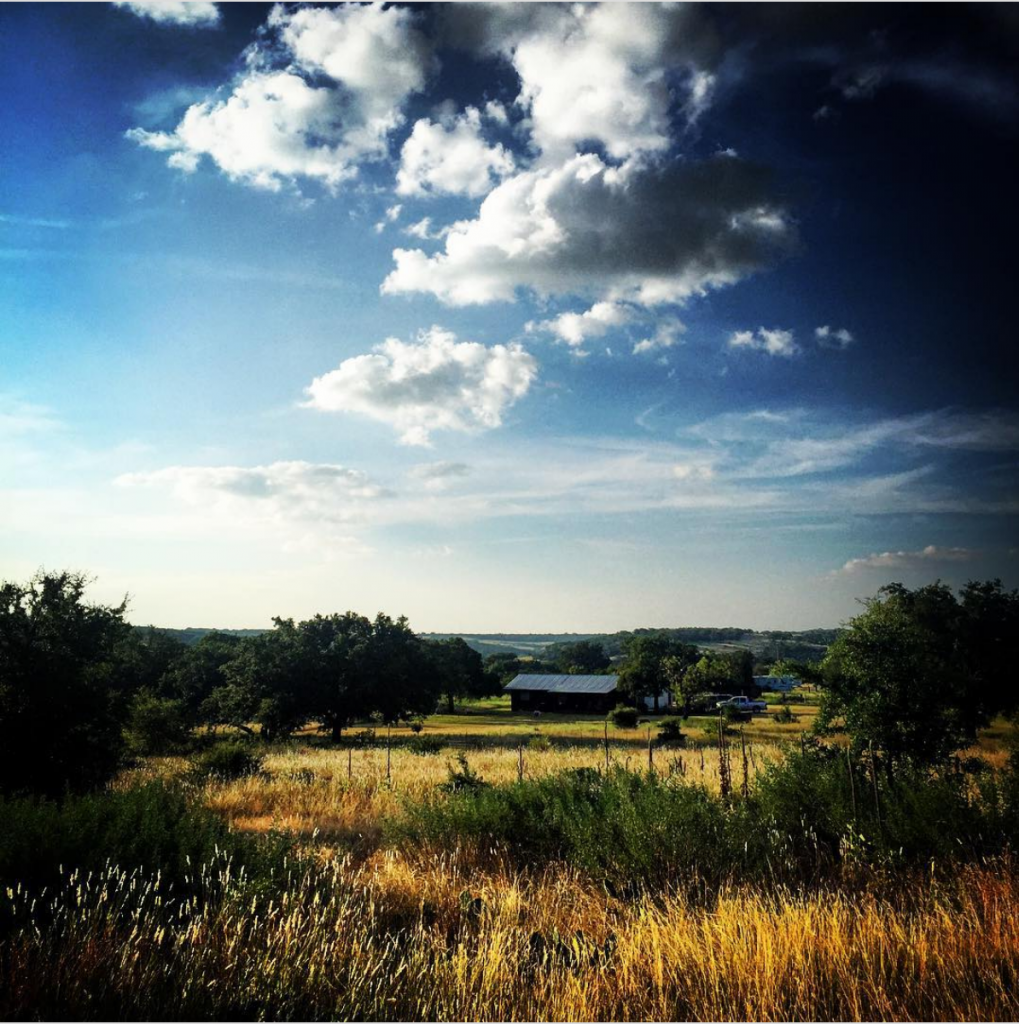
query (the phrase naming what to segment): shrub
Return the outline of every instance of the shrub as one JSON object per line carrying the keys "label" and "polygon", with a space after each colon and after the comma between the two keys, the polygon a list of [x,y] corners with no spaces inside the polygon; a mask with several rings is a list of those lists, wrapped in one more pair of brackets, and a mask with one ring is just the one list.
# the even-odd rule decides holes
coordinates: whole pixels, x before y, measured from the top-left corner
{"label": "shrub", "polygon": [[415,720],[409,723],[409,727],[412,733],[416,735],[421,733],[423,729],[423,722]]}
{"label": "shrub", "polygon": [[136,694],[131,703],[124,732],[129,752],[139,756],[172,754],[186,750],[190,744],[191,732],[186,719],[186,712],[182,701],[159,697],[150,691],[144,690]]}
{"label": "shrub", "polygon": [[609,720],[616,728],[625,729],[633,729],[637,727],[639,717],[638,712],[635,708],[620,704],[615,707],[609,714]]}
{"label": "shrub", "polygon": [[663,746],[670,745],[685,745],[686,738],[681,730],[682,719],[674,717],[668,717],[662,719],[659,723],[657,740],[659,745]]}
{"label": "shrub", "polygon": [[234,871],[243,867],[251,876],[265,877],[283,869],[284,857],[290,852],[291,842],[277,835],[262,839],[231,830],[216,813],[189,800],[183,790],[155,781],[142,786],[66,798],[61,802],[24,797],[0,800],[0,818],[6,826],[0,830],[0,885],[21,883],[31,889],[53,884],[63,871],[79,869],[87,873],[111,863],[127,870],[138,868],[160,873],[169,883],[186,888],[201,866],[231,859]]}
{"label": "shrub", "polygon": [[773,722],[785,724],[795,721],[796,717],[787,704],[782,704],[773,715]]}
{"label": "shrub", "polygon": [[374,728],[367,728],[354,733],[351,739],[354,745],[359,747],[366,748],[375,747],[377,739]]}
{"label": "shrub", "polygon": [[447,793],[462,793],[475,794],[488,787],[489,783],[485,782],[478,773],[471,769],[464,753],[457,753],[456,766],[449,764],[447,781],[436,788],[440,791]]}
{"label": "shrub", "polygon": [[527,746],[528,750],[536,752],[546,752],[552,749],[552,742],[546,737],[540,734],[534,736],[528,741]]}
{"label": "shrub", "polygon": [[191,759],[191,774],[198,779],[212,778],[219,780],[228,780],[259,773],[263,768],[264,758],[254,752],[249,744],[236,740],[224,740],[214,744]]}
{"label": "shrub", "polygon": [[439,736],[416,735],[407,742],[407,749],[415,754],[424,755],[435,755],[441,753],[445,746],[445,741]]}

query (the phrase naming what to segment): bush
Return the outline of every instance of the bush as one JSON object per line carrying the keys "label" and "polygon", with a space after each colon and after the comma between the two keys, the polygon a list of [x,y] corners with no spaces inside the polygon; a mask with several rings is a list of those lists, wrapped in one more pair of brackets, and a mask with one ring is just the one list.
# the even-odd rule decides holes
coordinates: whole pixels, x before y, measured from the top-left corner
{"label": "bush", "polygon": [[534,736],[528,741],[527,746],[528,750],[535,752],[546,752],[552,749],[552,742],[546,737],[540,734]]}
{"label": "bush", "polygon": [[682,719],[674,717],[667,717],[659,721],[657,741],[660,746],[672,745],[676,746],[685,745],[686,739],[681,730]]}
{"label": "bush", "polygon": [[224,740],[216,743],[191,759],[191,774],[198,779],[230,780],[259,773],[263,769],[264,758],[254,752],[249,744],[236,740]]}
{"label": "bush", "polygon": [[131,703],[124,732],[128,748],[131,753],[140,756],[173,754],[186,750],[192,739],[183,702],[159,697],[150,691],[144,690],[136,694]]}
{"label": "bush", "polygon": [[447,793],[460,793],[475,794],[490,786],[469,765],[466,756],[462,753],[457,753],[456,766],[449,764],[447,781],[436,788],[440,791]]}
{"label": "bush", "polygon": [[787,704],[782,704],[773,715],[773,721],[777,723],[787,724],[795,721],[796,717],[792,712],[790,708]]}
{"label": "bush", "polygon": [[409,723],[409,727],[412,733],[416,735],[421,733],[423,729],[423,722],[415,720]]}
{"label": "bush", "polygon": [[439,736],[416,735],[407,742],[407,749],[414,754],[425,755],[435,755],[441,753],[445,746],[445,741]]}
{"label": "bush", "polygon": [[354,733],[351,739],[354,745],[363,748],[375,747],[377,739],[375,730],[371,728],[367,728]]}
{"label": "bush", "polygon": [[634,708],[620,704],[615,707],[609,714],[608,719],[616,728],[625,729],[633,729],[637,727],[639,716],[638,711]]}
{"label": "bush", "polygon": [[253,877],[265,877],[283,869],[284,857],[290,852],[291,842],[275,835],[263,840],[244,833],[233,832],[216,813],[189,800],[183,791],[158,781],[136,787],[67,798],[62,803],[26,797],[0,800],[0,817],[5,827],[0,830],[0,885],[21,884],[31,889],[53,884],[62,872],[79,869],[85,872],[102,869],[108,862],[128,870],[139,868],[154,874],[159,871],[167,882],[187,888],[203,864],[218,863],[229,857],[235,871],[243,867]]}

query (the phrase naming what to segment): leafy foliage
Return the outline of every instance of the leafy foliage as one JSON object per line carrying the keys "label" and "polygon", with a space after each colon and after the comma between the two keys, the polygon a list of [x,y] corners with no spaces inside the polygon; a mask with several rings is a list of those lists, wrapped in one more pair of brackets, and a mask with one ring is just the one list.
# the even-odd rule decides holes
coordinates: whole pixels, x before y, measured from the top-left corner
{"label": "leafy foliage", "polygon": [[609,720],[616,728],[627,729],[633,729],[637,727],[639,716],[637,709],[624,705],[617,705],[608,715]]}
{"label": "leafy foliage", "polygon": [[948,586],[938,583],[912,591],[897,583],[883,588],[831,647],[823,665],[825,690],[818,726],[821,730],[843,727],[858,750],[871,744],[888,755],[888,764],[909,759],[923,765],[944,762],[952,752],[972,742],[977,730],[997,714],[1016,710],[1019,693],[1010,681],[1019,644],[1019,592],[1004,592],[999,581],[967,584],[959,601]]}
{"label": "leafy foliage", "polygon": [[27,791],[55,795],[69,790],[86,790],[106,782],[118,767],[124,748],[121,730],[126,708],[123,650],[131,629],[124,620],[125,603],[113,608],[86,602],[87,578],[79,573],[40,573],[24,585],[8,582],[0,585],[0,792]]}

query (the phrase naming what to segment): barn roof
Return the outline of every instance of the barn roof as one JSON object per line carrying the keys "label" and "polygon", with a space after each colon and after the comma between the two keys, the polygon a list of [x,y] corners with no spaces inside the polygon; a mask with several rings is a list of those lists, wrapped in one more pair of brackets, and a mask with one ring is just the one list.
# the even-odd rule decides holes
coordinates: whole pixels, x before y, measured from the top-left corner
{"label": "barn roof", "polygon": [[525,691],[539,691],[557,694],[576,693],[607,694],[615,690],[618,683],[618,675],[579,675],[557,674],[518,674],[505,688],[506,690]]}

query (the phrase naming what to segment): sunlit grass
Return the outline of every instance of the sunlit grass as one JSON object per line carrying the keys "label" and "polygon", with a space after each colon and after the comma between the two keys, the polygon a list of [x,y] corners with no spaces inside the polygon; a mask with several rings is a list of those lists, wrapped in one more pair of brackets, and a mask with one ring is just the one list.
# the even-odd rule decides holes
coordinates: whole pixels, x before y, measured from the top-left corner
{"label": "sunlit grass", "polygon": [[334,860],[329,895],[319,899],[299,883],[281,899],[248,894],[239,880],[230,882],[225,904],[195,899],[176,902],[154,882],[111,870],[90,880],[73,877],[32,911],[17,892],[3,896],[24,923],[3,950],[0,1010],[4,1017],[61,1016],[174,1019],[607,1020],[1015,1019],[1019,1009],[1019,917],[1013,912],[1019,895],[1011,864],[963,869],[950,885],[917,876],[888,891],[757,892],[734,887],[705,902],[674,893],[625,901],[613,898],[565,868],[527,877],[497,868],[484,870],[454,851],[435,856],[375,855],[359,867]]}

